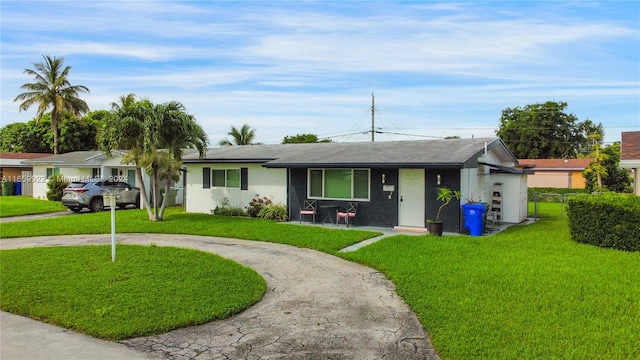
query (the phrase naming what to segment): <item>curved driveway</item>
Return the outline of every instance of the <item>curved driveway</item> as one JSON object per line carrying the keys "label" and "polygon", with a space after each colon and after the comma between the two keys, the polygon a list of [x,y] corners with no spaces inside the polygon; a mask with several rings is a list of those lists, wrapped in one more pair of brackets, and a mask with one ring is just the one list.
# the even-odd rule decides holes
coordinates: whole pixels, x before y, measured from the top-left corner
{"label": "curved driveway", "polygon": [[[394,291],[394,285],[380,273],[372,269],[312,250],[271,243],[186,235],[118,234],[118,243],[185,247],[215,253],[250,267],[262,275],[267,281],[267,292],[262,300],[247,310],[228,319],[176,330],[157,336],[129,339],[120,343],[154,357],[175,359],[438,359],[424,330],[415,315]],[[37,246],[110,244],[110,235],[80,235],[0,240],[1,249]],[[3,322],[2,333],[7,333]],[[3,349],[8,343],[3,341]]]}

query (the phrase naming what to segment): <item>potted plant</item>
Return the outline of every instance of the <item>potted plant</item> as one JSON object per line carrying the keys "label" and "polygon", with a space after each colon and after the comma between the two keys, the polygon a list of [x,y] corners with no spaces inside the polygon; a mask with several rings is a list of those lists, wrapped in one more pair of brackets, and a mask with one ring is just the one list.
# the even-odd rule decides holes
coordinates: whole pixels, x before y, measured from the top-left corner
{"label": "potted plant", "polygon": [[428,220],[427,223],[428,230],[430,234],[438,236],[442,236],[443,228],[443,224],[440,220],[440,214],[443,208],[451,202],[454,198],[459,200],[461,196],[461,191],[455,191],[445,187],[441,187],[437,189],[437,200],[442,201],[442,204],[439,208],[435,220]]}

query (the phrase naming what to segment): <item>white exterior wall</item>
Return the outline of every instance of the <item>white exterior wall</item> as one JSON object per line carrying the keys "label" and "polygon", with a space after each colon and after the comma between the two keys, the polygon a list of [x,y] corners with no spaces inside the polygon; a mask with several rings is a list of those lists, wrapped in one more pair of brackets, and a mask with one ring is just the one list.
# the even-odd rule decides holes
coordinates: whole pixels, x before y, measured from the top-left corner
{"label": "white exterior wall", "polygon": [[53,166],[41,166],[33,165],[33,188],[32,197],[39,199],[46,199],[47,186],[46,171],[47,168]]}
{"label": "white exterior wall", "polygon": [[635,195],[640,196],[640,160],[621,160],[619,165],[621,169],[622,168],[630,169],[633,173],[632,174],[633,182],[632,187],[633,185],[633,192]]}
{"label": "white exterior wall", "polygon": [[[227,163],[225,164],[186,164],[187,174],[185,208],[187,212],[205,213],[209,214],[226,196],[230,201],[230,205],[235,207],[246,208],[255,196],[270,198],[274,204],[281,203],[287,205],[287,169],[267,169],[258,164]],[[213,187],[207,189],[203,188],[202,179],[204,166],[213,169],[233,169],[248,168],[248,190]]]}
{"label": "white exterior wall", "polygon": [[482,195],[483,191],[480,190],[479,184],[478,169],[476,168],[466,168],[461,170],[461,204],[472,202],[479,202]]}
{"label": "white exterior wall", "polygon": [[519,223],[525,221],[527,218],[527,175],[507,174],[494,174],[491,177],[493,182],[502,182],[502,192],[501,196],[502,200],[502,221],[506,223]]}
{"label": "white exterior wall", "polygon": [[[492,200],[493,188],[494,183],[498,182],[502,182],[502,221],[508,223],[519,223],[527,220],[527,176],[514,174],[500,174],[496,173],[492,174],[489,166],[478,164],[478,168],[472,168],[462,169],[461,174],[461,183],[462,199],[461,204],[472,202],[480,202],[490,204]],[[513,166],[513,163],[504,163],[490,150],[478,159],[479,162],[507,166]]]}
{"label": "white exterior wall", "polygon": [[[33,165],[33,190],[32,197],[39,199],[46,199],[47,185],[48,180],[46,176],[46,169],[55,167],[52,165]],[[67,180],[72,181],[87,180],[91,178],[92,168],[80,168],[72,167],[66,168],[62,167],[58,169],[61,176],[62,174]]]}

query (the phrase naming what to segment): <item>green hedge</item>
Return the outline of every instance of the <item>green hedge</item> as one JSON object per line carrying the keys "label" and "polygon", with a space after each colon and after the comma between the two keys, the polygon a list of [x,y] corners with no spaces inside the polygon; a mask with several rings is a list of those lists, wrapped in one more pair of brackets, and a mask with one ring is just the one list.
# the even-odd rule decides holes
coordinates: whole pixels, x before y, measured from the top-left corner
{"label": "green hedge", "polygon": [[578,196],[569,197],[567,201],[567,208],[568,222],[571,235],[574,241],[615,249],[629,251],[640,251],[640,197],[634,195],[607,193],[607,194]]}

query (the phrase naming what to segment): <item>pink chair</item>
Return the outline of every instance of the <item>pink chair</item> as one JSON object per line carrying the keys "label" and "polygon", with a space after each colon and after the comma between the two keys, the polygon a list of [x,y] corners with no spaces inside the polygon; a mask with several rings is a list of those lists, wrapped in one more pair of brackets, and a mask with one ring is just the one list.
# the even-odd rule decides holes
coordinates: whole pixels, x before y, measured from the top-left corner
{"label": "pink chair", "polygon": [[355,218],[357,213],[358,203],[356,202],[349,202],[347,208],[346,212],[338,210],[336,214],[336,227],[340,223],[340,219],[344,219],[346,226],[349,227],[349,219],[352,219],[354,223],[357,223]]}
{"label": "pink chair", "polygon": [[316,201],[314,200],[305,200],[304,203],[304,207],[300,209],[300,224],[302,221],[302,217],[305,215],[311,215],[313,223],[315,223],[315,217],[317,212],[316,209]]}

